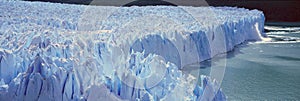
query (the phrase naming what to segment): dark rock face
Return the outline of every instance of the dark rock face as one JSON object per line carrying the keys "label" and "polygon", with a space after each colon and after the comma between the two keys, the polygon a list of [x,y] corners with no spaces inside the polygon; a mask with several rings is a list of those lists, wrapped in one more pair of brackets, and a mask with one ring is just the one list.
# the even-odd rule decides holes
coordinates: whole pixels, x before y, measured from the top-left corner
{"label": "dark rock face", "polygon": [[[158,0],[138,0],[134,1],[127,3],[122,4],[121,6],[156,6],[160,5],[167,6],[177,6],[174,4],[166,1]],[[35,1],[50,2],[59,3],[76,4],[81,4],[88,5],[92,3],[93,2],[92,6],[93,5],[105,5],[106,2],[102,1],[92,0],[24,0],[27,1]],[[109,4],[107,5],[105,6],[112,6]],[[118,3],[118,4],[115,5],[120,5],[117,1],[116,3]],[[113,2],[118,0],[115,0],[111,2]]]}
{"label": "dark rock face", "polygon": [[75,4],[81,4],[88,5],[94,0],[23,0],[26,1],[38,1],[47,2],[60,3]]}
{"label": "dark rock face", "polygon": [[138,1],[134,1],[124,5],[125,6],[156,6],[160,5],[167,6],[176,6],[178,5],[172,4],[172,3],[160,0],[136,0]]}

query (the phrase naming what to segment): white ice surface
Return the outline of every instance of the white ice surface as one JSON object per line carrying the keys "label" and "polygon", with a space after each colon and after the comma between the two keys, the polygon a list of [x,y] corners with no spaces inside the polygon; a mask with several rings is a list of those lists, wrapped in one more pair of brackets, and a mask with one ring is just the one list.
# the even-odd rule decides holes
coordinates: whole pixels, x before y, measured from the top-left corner
{"label": "white ice surface", "polygon": [[[34,2],[12,1],[0,1],[0,81],[0,101],[7,99],[18,100],[24,99],[29,101],[34,100],[137,100],[209,100],[214,99],[225,100],[225,96],[219,89],[215,87],[216,83],[206,77],[199,79],[204,82],[201,86],[195,86],[192,82],[197,82],[195,77],[187,74],[183,74],[180,69],[189,64],[202,61],[210,58],[218,54],[232,50],[234,46],[248,40],[260,40],[261,36],[266,36],[262,33],[264,22],[264,17],[263,13],[257,10],[249,10],[241,8],[223,7],[169,7],[165,6],[147,7],[115,7],[72,5]],[[203,94],[203,89],[207,88],[209,93]]]}

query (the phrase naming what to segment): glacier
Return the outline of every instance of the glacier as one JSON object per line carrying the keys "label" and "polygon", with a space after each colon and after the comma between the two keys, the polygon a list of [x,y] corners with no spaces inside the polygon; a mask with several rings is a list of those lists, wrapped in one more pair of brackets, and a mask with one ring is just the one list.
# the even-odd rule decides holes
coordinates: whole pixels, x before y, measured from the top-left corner
{"label": "glacier", "polygon": [[[226,100],[226,96],[219,87],[218,82],[212,78],[203,75],[198,78],[181,70],[187,65],[203,61],[211,58],[217,55],[230,51],[237,45],[250,40],[262,40],[262,37],[266,36],[263,30],[265,17],[261,11],[232,7],[192,7],[180,6],[176,7],[170,6],[121,7],[103,6],[92,6],[20,1],[10,1],[0,0],[0,100],[23,100],[27,101],[36,100],[44,101],[45,100],[93,100],[111,100],[115,101],[120,100],[135,100],[139,101],[158,100],[176,101],[187,100],[200,101],[213,100]],[[196,84],[199,80],[201,84]]]}

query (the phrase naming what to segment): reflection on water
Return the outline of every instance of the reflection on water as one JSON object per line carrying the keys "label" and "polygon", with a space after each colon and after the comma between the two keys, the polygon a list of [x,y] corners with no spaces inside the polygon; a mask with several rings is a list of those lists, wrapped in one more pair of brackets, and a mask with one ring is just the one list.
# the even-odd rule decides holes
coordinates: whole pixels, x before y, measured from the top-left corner
{"label": "reflection on water", "polygon": [[[271,40],[266,42],[251,42],[237,46],[234,51],[227,53],[226,57],[221,58],[217,57],[218,58],[226,60],[226,69],[224,77],[222,82],[221,87],[225,93],[229,100],[300,100],[300,34],[300,28],[278,27],[273,27],[267,26],[267,33]],[[210,62],[212,61],[205,61],[199,66],[198,64],[198,71],[200,71],[200,74],[206,75],[210,75],[210,73],[213,68],[217,68],[218,64],[218,61]]]}

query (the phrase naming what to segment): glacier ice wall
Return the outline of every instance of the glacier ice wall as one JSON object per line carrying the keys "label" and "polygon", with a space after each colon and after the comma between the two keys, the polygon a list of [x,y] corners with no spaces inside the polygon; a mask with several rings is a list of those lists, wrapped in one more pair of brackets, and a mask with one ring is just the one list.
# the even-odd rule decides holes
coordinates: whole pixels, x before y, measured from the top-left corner
{"label": "glacier ice wall", "polygon": [[210,58],[218,54],[232,50],[234,46],[248,40],[260,40],[261,36],[265,36],[263,32],[264,18],[263,13],[257,10],[250,10],[241,8],[225,7],[176,7],[160,6],[138,7],[113,7],[73,5],[35,2],[13,1],[0,1],[0,99],[1,100],[9,99],[14,100],[87,100],[171,100],[226,100],[225,96],[217,86],[217,82],[205,76],[200,77],[201,85],[194,85],[197,80],[194,76],[184,73],[180,70],[189,64],[199,62]]}

